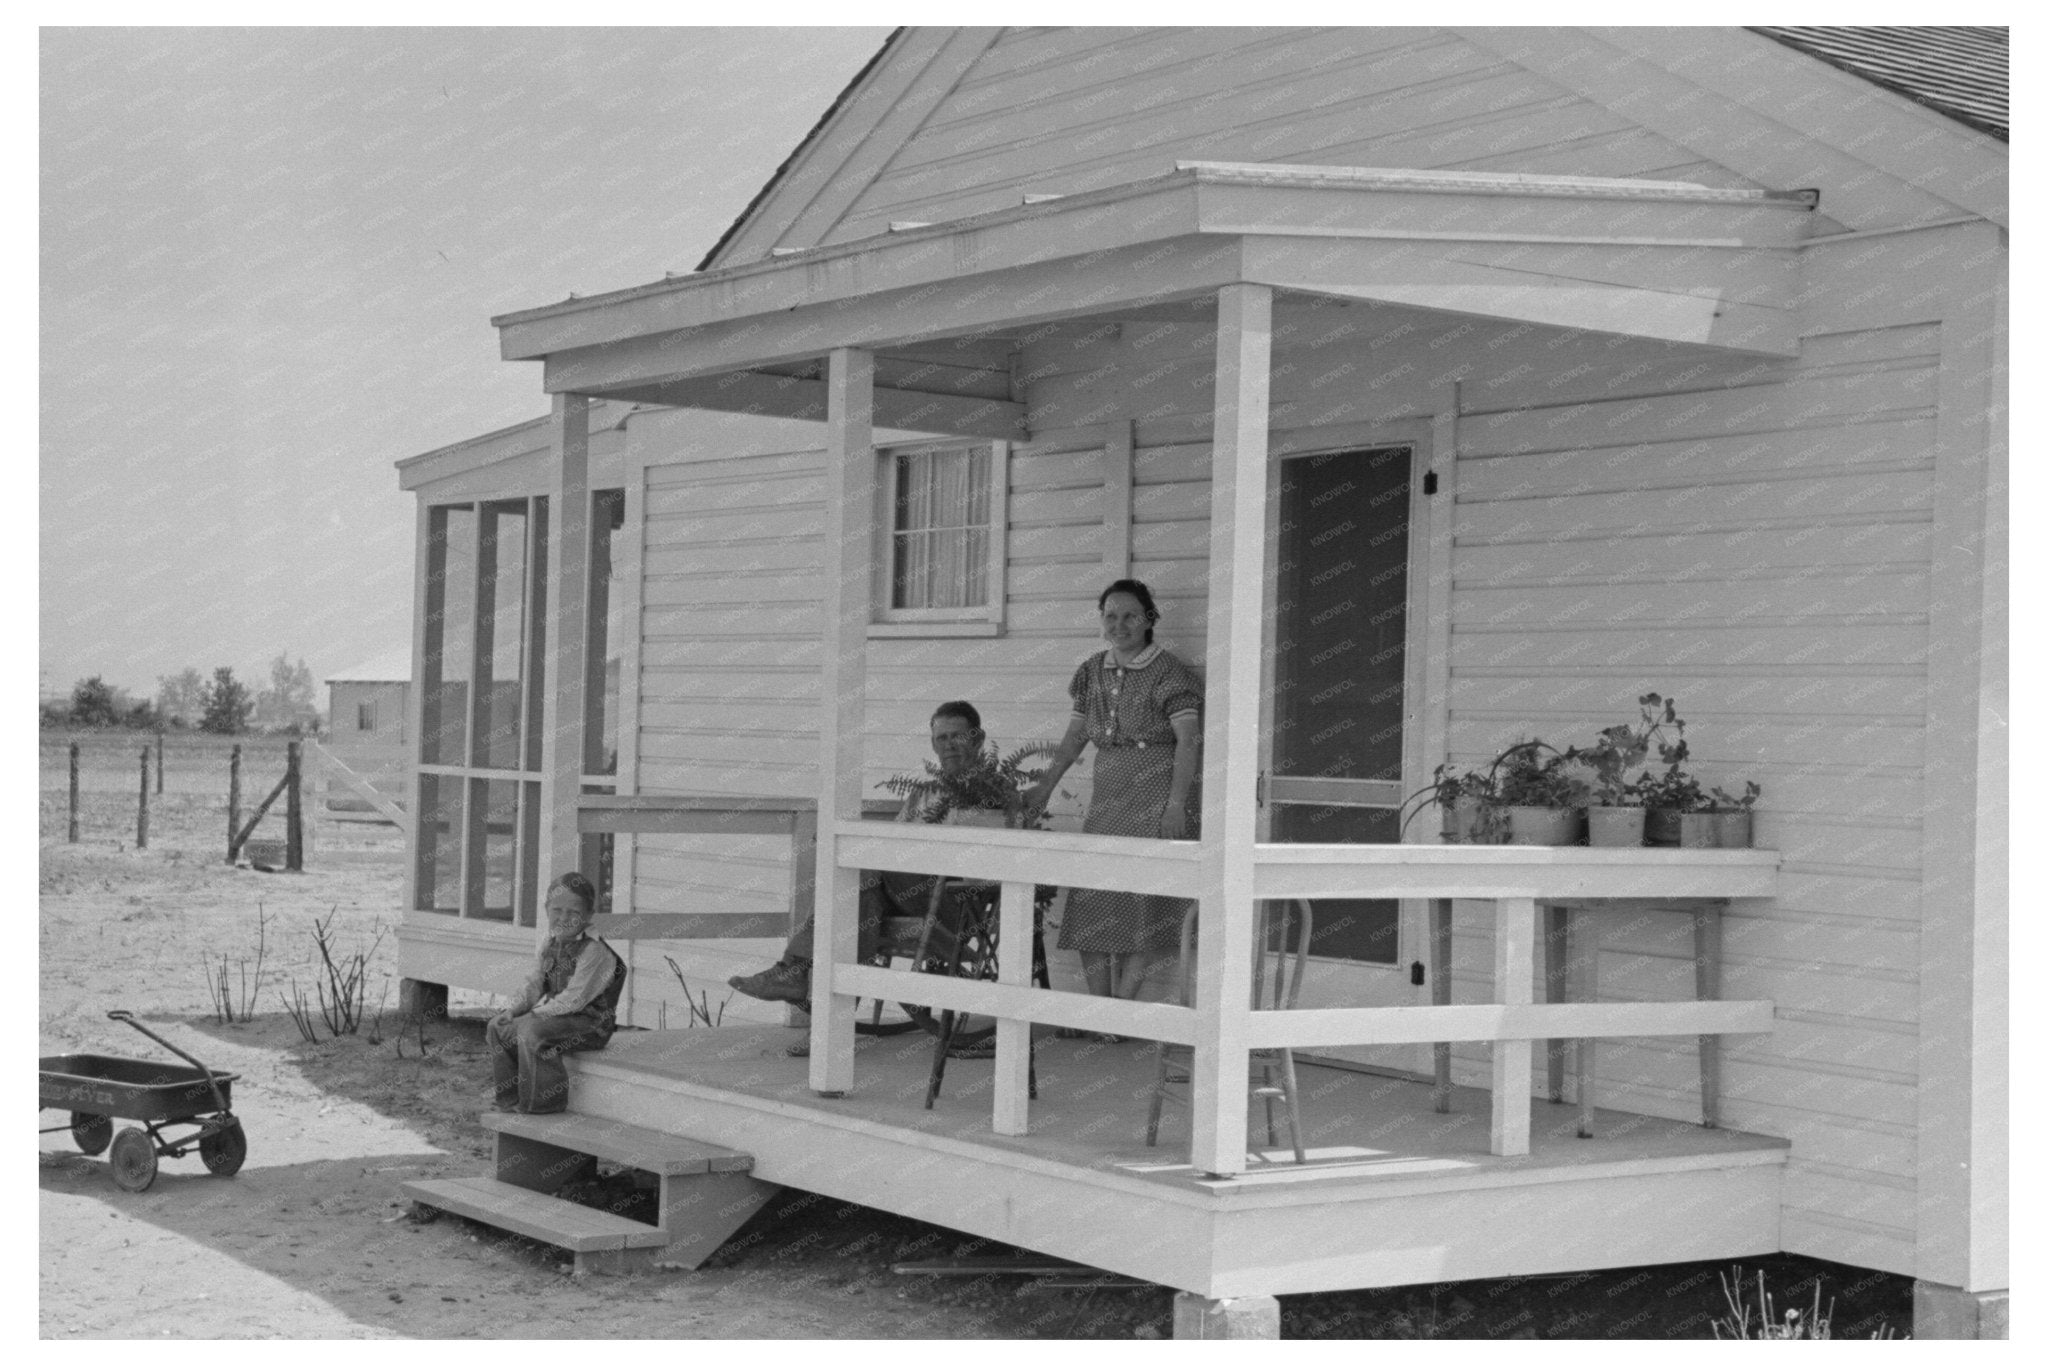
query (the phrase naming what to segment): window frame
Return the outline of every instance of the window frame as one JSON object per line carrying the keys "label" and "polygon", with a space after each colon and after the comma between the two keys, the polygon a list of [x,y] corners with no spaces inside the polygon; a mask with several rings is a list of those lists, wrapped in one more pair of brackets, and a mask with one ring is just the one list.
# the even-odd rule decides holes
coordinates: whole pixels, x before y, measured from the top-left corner
{"label": "window frame", "polygon": [[[877,466],[873,565],[875,609],[868,633],[871,638],[1000,635],[1005,621],[1009,476],[1012,443],[1004,439],[964,439],[951,438],[891,444],[873,448]],[[980,605],[939,608],[900,608],[892,606],[897,528],[894,519],[898,495],[899,459],[910,454],[988,448],[989,452],[987,545],[985,566],[986,602]]]}

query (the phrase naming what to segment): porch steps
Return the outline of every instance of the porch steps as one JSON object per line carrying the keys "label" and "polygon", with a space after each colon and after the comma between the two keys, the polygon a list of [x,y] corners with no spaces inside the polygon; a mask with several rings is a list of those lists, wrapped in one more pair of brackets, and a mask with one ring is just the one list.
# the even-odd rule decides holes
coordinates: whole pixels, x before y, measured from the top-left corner
{"label": "porch steps", "polygon": [[[749,1154],[668,1133],[574,1112],[540,1116],[487,1112],[481,1122],[496,1133],[495,1176],[403,1182],[401,1189],[414,1201],[565,1248],[574,1254],[576,1274],[617,1274],[656,1266],[696,1269],[777,1189],[748,1175],[754,1162]],[[658,1220],[652,1225],[559,1198],[552,1192],[593,1174],[600,1158],[656,1177]]]}
{"label": "porch steps", "polygon": [[685,1176],[713,1172],[746,1172],[752,1170],[753,1158],[749,1154],[660,1131],[575,1112],[535,1115],[491,1111],[480,1115],[483,1126],[500,1134],[502,1166],[503,1136],[510,1135],[665,1176]]}

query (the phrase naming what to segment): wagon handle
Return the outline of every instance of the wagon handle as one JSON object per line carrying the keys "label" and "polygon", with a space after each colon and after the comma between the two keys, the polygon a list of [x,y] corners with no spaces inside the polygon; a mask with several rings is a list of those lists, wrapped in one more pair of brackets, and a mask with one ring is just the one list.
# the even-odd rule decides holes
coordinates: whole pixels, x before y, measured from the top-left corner
{"label": "wagon handle", "polygon": [[107,1011],[107,1019],[126,1023],[197,1068],[207,1081],[217,1109],[226,1113],[230,1108],[211,1069],[199,1060],[137,1021],[129,1010],[122,1009]]}

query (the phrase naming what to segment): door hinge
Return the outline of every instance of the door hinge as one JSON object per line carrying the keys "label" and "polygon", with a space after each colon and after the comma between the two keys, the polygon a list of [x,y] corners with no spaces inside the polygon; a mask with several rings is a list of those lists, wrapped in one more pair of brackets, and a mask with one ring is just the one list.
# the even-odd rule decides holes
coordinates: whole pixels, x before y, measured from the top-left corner
{"label": "door hinge", "polygon": [[1425,496],[1431,496],[1437,492],[1438,482],[1437,472],[1433,470],[1425,471],[1422,491]]}
{"label": "door hinge", "polygon": [[1411,963],[1411,984],[1415,986],[1422,986],[1426,984],[1425,965],[1419,960]]}
{"label": "door hinge", "polygon": [[1262,808],[1266,805],[1266,797],[1267,775],[1262,769],[1257,775],[1255,786],[1255,802],[1257,807]]}

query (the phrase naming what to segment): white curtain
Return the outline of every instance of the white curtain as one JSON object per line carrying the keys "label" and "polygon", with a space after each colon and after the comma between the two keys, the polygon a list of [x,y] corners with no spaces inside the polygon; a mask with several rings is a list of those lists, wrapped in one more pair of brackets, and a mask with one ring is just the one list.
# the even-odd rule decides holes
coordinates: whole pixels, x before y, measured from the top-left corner
{"label": "white curtain", "polygon": [[899,608],[953,608],[985,605],[987,598],[987,565],[990,506],[991,449],[980,447],[907,451],[896,456],[896,493],[892,606]]}

